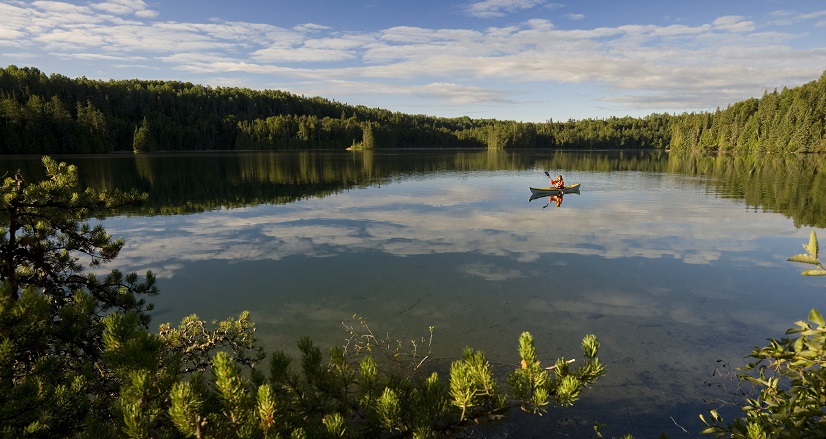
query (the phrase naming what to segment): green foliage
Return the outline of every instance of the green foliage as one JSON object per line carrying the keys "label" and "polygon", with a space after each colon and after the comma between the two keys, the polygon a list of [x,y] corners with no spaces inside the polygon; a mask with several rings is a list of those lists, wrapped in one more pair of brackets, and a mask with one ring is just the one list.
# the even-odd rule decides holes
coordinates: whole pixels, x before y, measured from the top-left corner
{"label": "green foliage", "polygon": [[194,314],[184,318],[178,327],[174,328],[168,323],[160,324],[159,329],[159,337],[170,350],[181,353],[181,360],[184,373],[207,370],[211,363],[211,354],[217,350],[227,351],[235,362],[251,367],[266,356],[260,346],[256,346],[254,334],[254,323],[249,320],[249,312],[243,311],[237,320],[232,319],[219,322],[214,330],[208,329],[205,321],[201,320]]}
{"label": "green foliage", "polygon": [[95,267],[115,258],[124,243],[109,236],[101,225],[89,226],[88,218],[103,218],[116,208],[142,203],[146,196],[131,193],[78,190],[77,168],[43,157],[46,180],[30,184],[20,172],[4,181],[0,190],[0,366],[0,436],[64,437],[81,434],[97,437],[146,437],[168,423],[171,388],[191,371],[209,367],[216,350],[225,350],[237,364],[250,367],[264,356],[255,346],[254,327],[245,313],[236,320],[221,321],[213,331],[194,316],[186,318],[177,329],[165,324],[158,336],[148,332],[150,306],[143,297],[158,294],[151,272],[142,283],[136,274],[124,275],[116,270],[102,278],[83,273],[83,261]]}
{"label": "green foliage", "polygon": [[[277,424],[280,407],[271,387],[265,384],[255,387],[242,373],[229,354],[219,351],[213,358],[211,374],[213,380],[212,385],[204,385],[203,375],[196,375],[193,381],[181,381],[173,385],[170,394],[169,418],[178,432],[186,437],[212,438],[247,437],[267,437]],[[156,431],[166,431],[169,436],[176,431],[167,423],[160,423],[155,426]]]}
{"label": "green foliage", "polygon": [[826,419],[822,416],[826,398],[826,323],[819,312],[813,308],[809,315],[809,322],[796,322],[797,327],[788,330],[786,335],[795,335],[777,340],[771,339],[768,346],[754,349],[749,357],[757,360],[740,369],[739,380],[751,383],[760,390],[756,396],[748,398],[742,409],[746,415],[727,425],[717,411],[710,411],[709,419],[699,416],[708,427],[701,432],[720,438],[726,437],[739,438],[785,437],[815,438],[826,437]]}
{"label": "green foliage", "polygon": [[157,294],[153,277],[149,273],[146,284],[137,284],[137,275],[124,276],[115,270],[102,282],[92,275],[82,276],[83,267],[79,255],[87,256],[89,265],[96,266],[116,258],[123,245],[123,240],[114,240],[99,224],[93,227],[86,220],[90,218],[101,219],[116,209],[137,204],[146,199],[145,195],[116,191],[109,193],[88,188],[78,192],[77,167],[44,157],[42,161],[46,171],[46,180],[36,183],[28,183],[20,173],[5,179],[0,189],[0,217],[4,221],[0,230],[0,280],[10,284],[12,297],[16,298],[20,289],[29,286],[42,288],[58,307],[78,288],[85,288],[99,302],[97,312],[102,313],[114,308],[144,310],[145,302],[137,296]]}
{"label": "green foliage", "polygon": [[814,230],[810,233],[810,239],[807,244],[803,244],[803,248],[806,250],[807,254],[800,254],[790,257],[788,261],[804,263],[817,266],[817,269],[806,270],[802,272],[802,275],[811,276],[821,276],[826,275],[826,269],[819,260],[819,248],[816,234]]}
{"label": "green foliage", "polygon": [[[818,310],[812,309],[808,316],[808,321],[795,322],[796,327],[786,331],[787,336],[778,340],[770,338],[768,346],[754,348],[749,357],[756,360],[737,370],[740,382],[751,384],[757,391],[756,395],[747,394],[746,399],[741,408],[745,415],[727,424],[716,410],[710,410],[708,419],[703,415],[699,416],[707,427],[701,432],[720,438],[826,438],[826,418],[823,414],[826,407],[826,321]],[[818,242],[813,230],[807,244],[802,245],[808,254],[791,257],[790,261],[819,265],[820,269],[817,273],[804,272],[803,275],[822,275],[822,267],[818,260]]]}
{"label": "green foliage", "polygon": [[764,93],[761,99],[748,99],[712,113],[654,114],[641,118],[618,117],[539,123],[409,115],[381,109],[347,105],[320,98],[305,98],[281,91],[212,87],[172,81],[95,81],[84,78],[72,79],[56,74],[47,76],[35,68],[10,66],[0,70],[0,153],[75,153],[108,152],[119,148],[136,152],[159,150],[248,150],[372,148],[376,145],[413,148],[419,147],[488,148],[494,150],[513,148],[608,149],[670,149],[675,151],[818,152],[826,151],[826,75],[800,87]]}
{"label": "green foliage", "polygon": [[156,149],[154,140],[152,138],[152,132],[147,118],[144,117],[140,126],[136,126],[132,142],[133,148],[133,152],[138,153],[144,153],[153,151]]}
{"label": "green foliage", "polygon": [[606,149],[664,149],[667,145],[670,134],[669,129],[671,116],[664,114],[653,114],[643,118],[621,117],[612,117],[605,119],[570,120],[566,122],[524,123],[509,121],[481,120],[453,133],[459,140],[474,141],[493,150],[516,148],[552,148],[585,150]]}
{"label": "green foliage", "polygon": [[327,429],[327,432],[330,437],[339,438],[346,437],[347,428],[346,427],[344,418],[338,413],[332,413],[334,414],[327,415],[323,418],[323,422]]}
{"label": "green foliage", "polygon": [[501,409],[505,404],[503,397],[495,393],[497,385],[494,379],[491,366],[483,352],[475,351],[470,348],[465,348],[462,359],[452,362],[450,370],[450,390],[451,404],[461,409],[460,422],[468,418],[468,411],[475,407],[481,407],[484,412]]}
{"label": "green foliage", "polygon": [[203,431],[206,426],[206,419],[201,416],[204,404],[204,401],[193,388],[193,385],[189,382],[182,381],[175,384],[170,393],[171,406],[169,409],[170,418],[176,428],[186,437],[204,437]]}
{"label": "green foliage", "polygon": [[388,387],[386,387],[380,396],[377,401],[376,408],[377,414],[383,428],[391,432],[396,431],[400,431],[404,429],[404,424],[402,418],[402,413],[401,402],[396,391]]}
{"label": "green foliage", "polygon": [[[24,288],[17,300],[13,300],[8,282],[0,282],[0,437],[8,437],[66,435],[77,430],[79,426],[96,405],[103,403],[97,393],[101,386],[95,386],[99,378],[94,369],[94,362],[85,358],[79,361],[75,356],[83,353],[81,343],[89,340],[65,338],[63,331],[71,322],[64,324],[54,321],[50,299],[32,287]],[[90,321],[93,317],[87,314],[89,306],[84,303],[85,297],[63,304],[64,316],[75,315],[81,324]]]}
{"label": "green foliage", "polygon": [[[292,370],[290,358],[279,351],[271,356],[269,377],[259,385],[239,374],[234,362],[226,352],[218,352],[212,359],[214,385],[197,385],[183,380],[171,387],[169,415],[177,431],[189,437],[228,437],[242,431],[245,437],[285,437],[295,434],[306,434],[310,437],[378,437],[383,435],[425,437],[472,419],[487,417],[495,418],[509,408],[536,404],[536,397],[562,405],[570,405],[583,389],[599,377],[604,369],[596,359],[598,344],[593,336],[587,336],[583,342],[586,366],[572,372],[564,360],[558,360],[554,378],[544,369],[536,369],[536,375],[545,377],[542,384],[531,388],[521,395],[500,392],[491,366],[484,353],[467,348],[460,359],[451,364],[449,383],[443,383],[435,371],[425,378],[415,375],[405,377],[392,372],[382,372],[372,356],[359,354],[336,347],[331,349],[329,359],[325,362],[319,349],[306,337],[297,343],[301,354],[299,371]],[[530,357],[533,348],[530,334],[523,333],[520,350]],[[514,374],[520,375],[525,368],[520,367]]]}
{"label": "green foliage", "polygon": [[826,71],[819,79],[792,89],[766,91],[760,99],[748,99],[712,113],[694,113],[675,116],[672,121],[671,132],[671,149],[675,151],[723,151],[797,153],[822,152],[826,151],[826,89]]}
{"label": "green foliage", "polygon": [[77,191],[77,169],[44,157],[47,179],[37,183],[29,183],[20,172],[5,179],[0,188],[0,330],[1,359],[4,377],[0,394],[0,423],[5,434],[14,436],[26,432],[52,436],[60,436],[87,429],[109,418],[114,396],[122,381],[106,364],[104,351],[106,320],[120,314],[129,316],[133,324],[145,329],[149,321],[148,306],[143,296],[157,294],[153,276],[148,272],[145,282],[139,282],[136,274],[123,275],[117,270],[102,278],[83,273],[83,262],[96,266],[114,259],[123,245],[122,240],[115,240],[99,225],[93,227],[86,222],[90,218],[103,218],[115,208],[141,202],[145,197],[134,193],[101,192],[90,189]]}
{"label": "green foliage", "polygon": [[86,153],[119,150],[141,152],[153,151],[216,150],[345,149],[362,138],[362,123],[372,122],[376,144],[407,147],[481,147],[480,143],[458,139],[452,133],[474,123],[481,125],[488,122],[403,114],[380,109],[348,105],[320,98],[307,98],[276,90],[256,90],[220,87],[215,88],[174,81],[113,80],[97,81],[84,78],[71,79],[58,74],[46,75],[36,68],[12,66],[0,69],[0,153]]}
{"label": "green foliage", "polygon": [[361,142],[355,144],[348,149],[359,150],[371,150],[375,149],[376,145],[376,141],[374,133],[374,128],[372,123],[368,121],[362,127],[362,138]]}
{"label": "green foliage", "polygon": [[[522,401],[523,410],[541,414],[546,411],[545,407],[552,402],[559,406],[570,406],[578,399],[581,391],[604,374],[606,368],[599,363],[597,356],[599,344],[595,336],[590,334],[583,338],[582,345],[584,356],[583,364],[574,370],[569,366],[574,360],[557,359],[553,366],[543,368],[534,347],[532,336],[526,332],[519,337],[519,351],[521,358],[521,367],[513,371],[508,378],[508,384],[514,396]],[[553,370],[553,376],[548,372]]]}
{"label": "green foliage", "polygon": [[[263,384],[256,388],[246,377],[261,381],[260,374],[254,368],[263,355],[255,345],[254,326],[248,319],[247,313],[242,313],[238,319],[230,319],[214,324],[215,328],[211,329],[194,315],[186,317],[176,329],[164,323],[160,334],[154,335],[137,325],[129,316],[113,315],[107,319],[107,331],[104,335],[106,365],[123,378],[115,415],[122,424],[122,430],[132,437],[144,437],[144,431],[165,431],[171,434],[178,431],[186,435],[200,437],[224,437],[231,432],[270,431],[276,421],[278,408],[273,389]],[[227,417],[210,412],[217,408]]]}

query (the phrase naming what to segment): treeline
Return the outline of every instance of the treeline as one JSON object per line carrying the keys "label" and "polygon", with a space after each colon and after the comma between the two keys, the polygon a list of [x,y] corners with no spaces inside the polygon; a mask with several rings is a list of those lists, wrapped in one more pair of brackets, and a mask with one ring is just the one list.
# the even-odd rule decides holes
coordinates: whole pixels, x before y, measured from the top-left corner
{"label": "treeline", "polygon": [[349,105],[321,98],[307,98],[280,91],[205,86],[173,81],[118,80],[102,81],[83,78],[72,79],[58,74],[47,75],[35,68],[10,66],[0,70],[0,153],[99,153],[117,151],[151,152],[156,151],[253,150],[377,148],[556,148],[579,149],[666,148],[669,115],[655,115],[641,119],[627,117],[602,120],[532,123],[488,119],[448,118],[404,114],[381,109]]}
{"label": "treeline", "polygon": [[826,152],[826,71],[820,78],[797,88],[768,91],[759,99],[753,98],[735,104],[725,109],[709,113],[686,114],[674,119],[672,125],[671,150],[753,152],[794,152],[799,153]]}
{"label": "treeline", "polygon": [[604,150],[609,149],[667,149],[671,116],[667,114],[654,114],[644,118],[622,117],[614,117],[603,119],[570,120],[566,122],[526,123],[491,121],[486,125],[462,130],[455,133],[459,139],[474,139],[492,149],[523,148],[542,148]]}
{"label": "treeline", "polygon": [[35,68],[10,66],[0,70],[0,153],[93,153],[118,151],[267,150],[296,149],[345,149],[363,141],[363,128],[371,126],[376,144],[386,147],[485,147],[482,143],[457,138],[453,132],[488,123],[467,118],[451,119],[407,114],[344,104],[320,98],[304,98],[283,91],[201,86],[189,83],[170,81],[118,80],[103,81],[81,78],[73,79],[57,74],[47,75]]}
{"label": "treeline", "polygon": [[381,109],[349,105],[317,97],[307,98],[282,91],[203,86],[185,82],[168,81],[72,79],[58,74],[47,75],[35,68],[10,66],[0,70],[0,153],[75,153],[236,150],[420,148],[542,148],[583,150],[610,149],[666,149],[692,151],[826,152],[826,76],[800,87],[767,93],[760,99],[750,99],[710,113],[654,114],[642,118],[618,117],[536,123],[404,114]]}

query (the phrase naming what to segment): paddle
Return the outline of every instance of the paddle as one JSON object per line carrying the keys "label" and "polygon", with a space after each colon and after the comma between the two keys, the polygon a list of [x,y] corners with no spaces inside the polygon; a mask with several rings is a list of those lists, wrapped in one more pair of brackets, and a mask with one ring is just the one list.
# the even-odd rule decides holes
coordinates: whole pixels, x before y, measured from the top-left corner
{"label": "paddle", "polygon": [[[545,175],[550,179],[548,180],[553,180],[553,176],[552,178],[548,171],[544,171]],[[544,206],[547,207],[547,206],[548,205]]]}
{"label": "paddle", "polygon": [[544,171],[545,174],[552,182],[553,178],[549,173],[548,171]]}

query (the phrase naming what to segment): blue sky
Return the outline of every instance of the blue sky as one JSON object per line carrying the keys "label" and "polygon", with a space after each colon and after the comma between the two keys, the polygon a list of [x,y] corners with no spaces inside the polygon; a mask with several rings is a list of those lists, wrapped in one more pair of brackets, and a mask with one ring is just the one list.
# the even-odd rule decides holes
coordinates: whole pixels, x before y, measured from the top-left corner
{"label": "blue sky", "polygon": [[646,1],[446,0],[292,0],[180,0],[34,1],[0,0],[0,65],[34,66],[47,73],[98,79],[155,79],[187,81],[207,85],[273,89],[413,114],[529,121],[561,120],[713,110],[776,88],[793,87],[817,79],[826,69],[826,2],[819,0],[672,0]]}

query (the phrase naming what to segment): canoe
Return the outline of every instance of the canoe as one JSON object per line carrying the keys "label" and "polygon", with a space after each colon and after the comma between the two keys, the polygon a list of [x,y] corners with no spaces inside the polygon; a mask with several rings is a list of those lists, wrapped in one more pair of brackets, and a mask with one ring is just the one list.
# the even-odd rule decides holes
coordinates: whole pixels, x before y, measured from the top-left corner
{"label": "canoe", "polygon": [[[560,193],[560,189],[553,187],[544,187],[538,188],[534,187],[530,187],[532,194],[537,195],[552,195]],[[580,189],[580,183],[578,183],[573,185],[564,187],[561,192],[564,194],[569,193],[578,193]]]}

